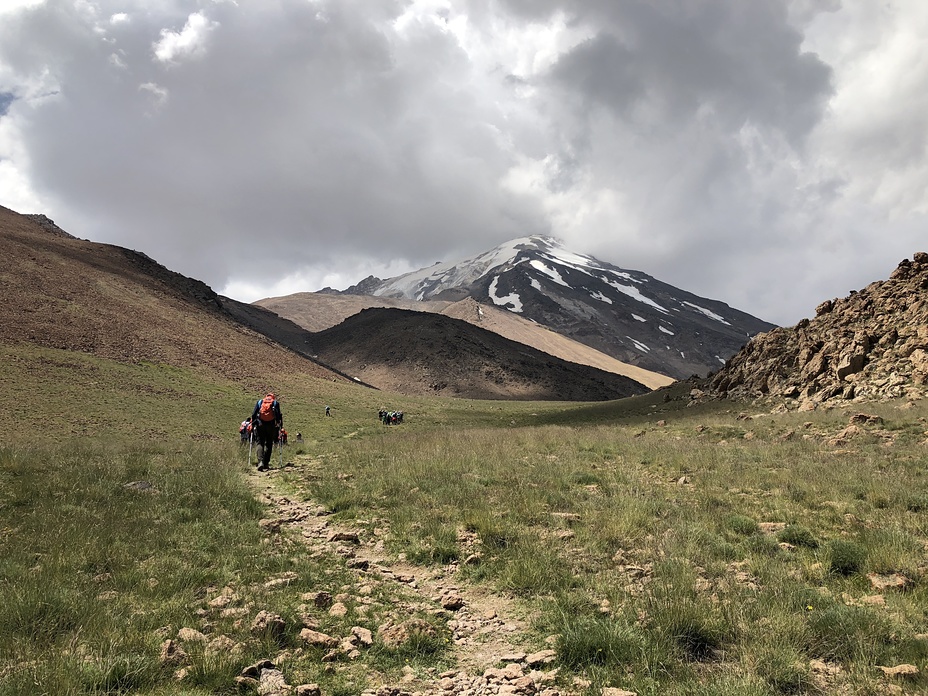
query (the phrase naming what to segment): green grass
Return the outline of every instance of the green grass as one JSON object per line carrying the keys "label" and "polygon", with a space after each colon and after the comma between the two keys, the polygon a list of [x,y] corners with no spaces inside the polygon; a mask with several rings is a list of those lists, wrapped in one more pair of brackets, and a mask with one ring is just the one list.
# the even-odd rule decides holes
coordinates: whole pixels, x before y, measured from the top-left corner
{"label": "green grass", "polygon": [[[602,404],[476,402],[404,397],[292,375],[270,374],[261,385],[155,364],[124,365],[79,354],[20,346],[0,348],[0,388],[15,397],[14,425],[0,447],[0,694],[235,693],[232,680],[249,662],[299,648],[299,631],[307,610],[299,596],[313,589],[352,595],[365,579],[338,555],[314,554],[285,534],[270,542],[257,523],[266,512],[243,477],[245,453],[237,446],[237,425],[266,387],[281,393],[289,431],[304,433],[305,444],[286,451],[293,466],[275,479],[289,497],[317,501],[338,520],[359,528],[386,527],[386,553],[419,565],[458,566],[455,582],[484,584],[515,597],[533,619],[531,641],[553,640],[564,687],[576,676],[590,681],[589,694],[616,685],[644,694],[724,694],[882,693],[886,684],[878,666],[911,663],[928,669],[926,570],[928,480],[921,441],[928,405],[885,404],[807,413],[764,413],[725,403],[686,408],[686,390]],[[289,683],[319,682],[325,693],[356,694],[384,680],[398,682],[406,664],[429,673],[449,667],[445,619],[418,608],[418,618],[434,626],[397,650],[377,643],[358,660],[327,669],[320,650],[308,650],[286,664]],[[400,589],[377,588],[372,609],[362,615],[352,603],[345,618],[311,611],[320,629],[342,637],[357,623],[372,630],[414,601]],[[185,626],[242,644],[235,653],[188,646],[187,677],[175,682],[176,665],[161,665],[160,646]],[[838,448],[827,443],[861,409],[884,418],[892,445],[873,431]],[[279,636],[251,636],[248,626],[260,607],[284,617],[287,629]],[[868,575],[904,574],[910,583],[876,603]],[[245,614],[225,617],[208,603],[227,587]],[[375,416],[381,405],[406,411],[405,425],[384,428]],[[270,590],[263,583],[287,571],[299,579],[285,588]],[[812,666],[817,659],[841,669],[827,684]],[[913,693],[928,691],[924,676],[904,682]],[[125,487],[136,481],[150,481],[154,491]],[[324,404],[332,406],[333,418],[321,417]]]}

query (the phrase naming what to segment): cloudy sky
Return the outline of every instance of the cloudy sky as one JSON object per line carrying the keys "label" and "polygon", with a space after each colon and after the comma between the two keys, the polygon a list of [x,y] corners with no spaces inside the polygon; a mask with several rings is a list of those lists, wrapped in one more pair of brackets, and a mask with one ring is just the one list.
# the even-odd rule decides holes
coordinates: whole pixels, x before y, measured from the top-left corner
{"label": "cloudy sky", "polygon": [[239,300],[348,285],[372,274],[386,278],[436,262],[463,258],[513,238],[538,233],[556,235],[571,248],[786,325],[813,314],[816,303],[887,277],[900,260],[928,247],[928,2],[921,0],[207,0],[0,0],[0,204],[20,212],[43,212],[75,236],[134,248]]}

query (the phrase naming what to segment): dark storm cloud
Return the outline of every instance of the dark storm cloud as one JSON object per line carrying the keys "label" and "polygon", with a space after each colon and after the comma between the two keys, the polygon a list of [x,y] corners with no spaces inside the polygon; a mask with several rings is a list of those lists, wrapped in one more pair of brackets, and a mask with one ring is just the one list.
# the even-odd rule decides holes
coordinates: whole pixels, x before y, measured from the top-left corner
{"label": "dark storm cloud", "polygon": [[6,114],[11,104],[15,101],[16,97],[14,93],[4,93],[0,92],[0,117]]}
{"label": "dark storm cloud", "polygon": [[555,233],[571,247],[779,322],[794,322],[826,297],[865,284],[917,249],[928,211],[927,64],[922,58],[928,6],[918,0],[844,2],[832,0],[284,0],[272,3],[211,0],[166,0],[127,4],[113,0],[15,0],[26,5],[13,12],[0,5],[0,204],[40,202],[42,211],[75,235],[136,248],[177,270],[251,296],[350,285],[369,273],[390,274],[483,251],[506,240],[535,233]]}
{"label": "dark storm cloud", "polygon": [[[499,115],[491,112],[474,114],[475,104],[467,89],[469,64],[455,43],[430,25],[412,26],[401,43],[384,33],[401,4],[332,3],[324,6],[292,1],[268,6],[258,3],[207,5],[197,23],[189,15],[193,8],[153,10],[112,23],[104,11],[91,18],[62,2],[25,12],[0,41],[5,59],[24,57],[18,68],[36,74],[51,65],[61,98],[33,106],[22,132],[29,145],[34,185],[70,213],[86,235],[140,248],[168,264],[220,285],[235,273],[284,274],[307,264],[331,264],[342,255],[362,251],[378,259],[400,252],[427,262],[443,257],[455,239],[487,244],[547,228],[535,205],[495,186],[510,163],[490,125]],[[202,29],[193,49],[180,37],[195,24]]]}
{"label": "dark storm cloud", "polygon": [[634,117],[634,108],[644,102],[649,114],[658,113],[664,126],[675,127],[694,116],[702,108],[709,108],[727,130],[737,130],[748,122],[779,129],[796,143],[817,123],[831,90],[830,69],[815,56],[801,52],[802,35],[789,25],[783,2],[717,2],[661,3],[615,0],[605,5],[578,3],[574,14],[599,28],[595,36],[561,58],[552,73],[561,86],[576,92],[591,105],[602,104],[625,117]]}

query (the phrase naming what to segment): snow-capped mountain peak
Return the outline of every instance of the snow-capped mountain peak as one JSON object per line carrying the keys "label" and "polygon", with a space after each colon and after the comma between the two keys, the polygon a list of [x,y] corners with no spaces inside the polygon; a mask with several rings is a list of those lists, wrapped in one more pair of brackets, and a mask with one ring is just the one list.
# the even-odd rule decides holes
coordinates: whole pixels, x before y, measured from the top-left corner
{"label": "snow-capped mountain peak", "polygon": [[453,262],[443,262],[387,280],[373,293],[375,296],[405,298],[420,301],[431,299],[445,291],[469,285],[496,268],[514,266],[521,252],[527,249],[551,249],[560,248],[560,242],[552,237],[536,235],[509,241],[479,255]]}
{"label": "snow-capped mountain peak", "polygon": [[416,300],[460,300],[468,297],[509,310],[625,362],[679,378],[717,369],[753,335],[774,326],[715,300],[702,298],[662,282],[640,271],[628,270],[567,249],[561,241],[552,237],[536,235],[515,239],[473,257],[449,263],[441,263],[388,280],[369,279],[344,292]]}

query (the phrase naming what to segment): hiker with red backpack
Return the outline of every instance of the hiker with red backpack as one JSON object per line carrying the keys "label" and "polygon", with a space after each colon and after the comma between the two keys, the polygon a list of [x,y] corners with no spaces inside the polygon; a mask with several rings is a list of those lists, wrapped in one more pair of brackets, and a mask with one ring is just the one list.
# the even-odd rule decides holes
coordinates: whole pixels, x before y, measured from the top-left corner
{"label": "hiker with red backpack", "polygon": [[283,419],[279,403],[273,393],[270,393],[256,402],[252,416],[254,437],[258,443],[258,471],[268,471],[274,445],[278,439],[279,432],[283,424]]}

